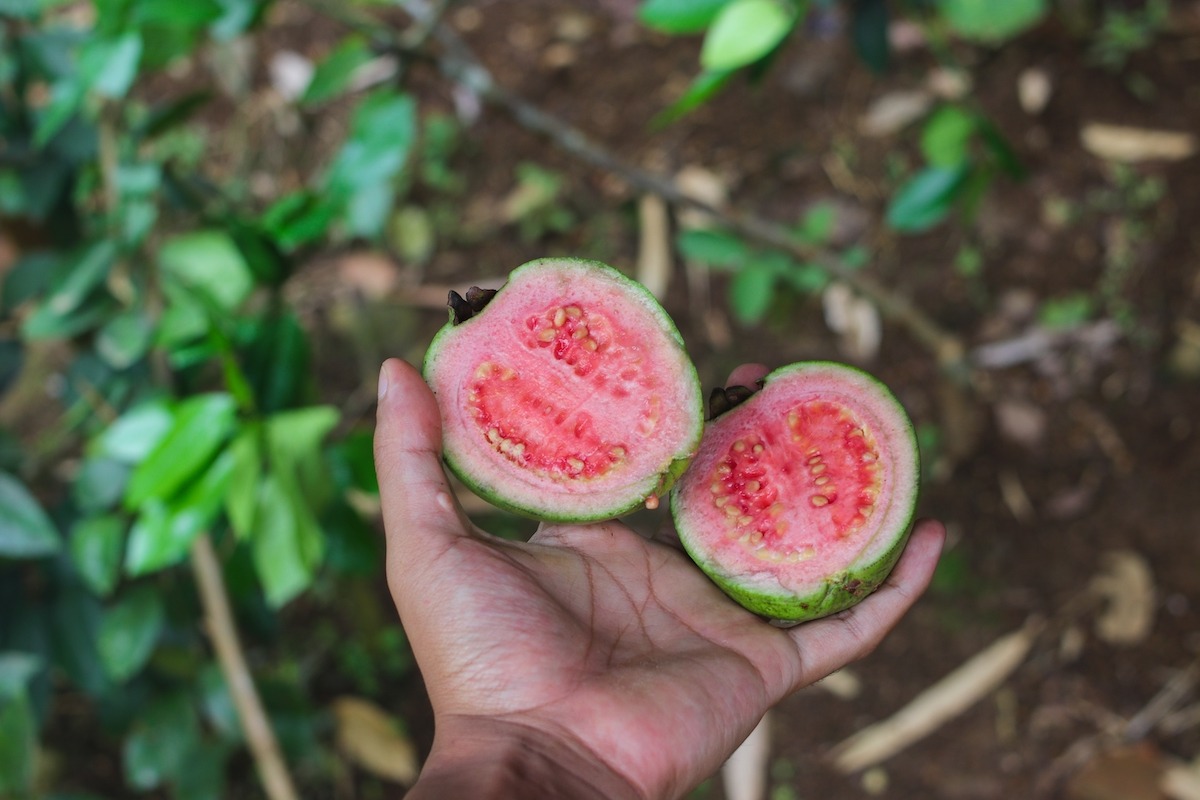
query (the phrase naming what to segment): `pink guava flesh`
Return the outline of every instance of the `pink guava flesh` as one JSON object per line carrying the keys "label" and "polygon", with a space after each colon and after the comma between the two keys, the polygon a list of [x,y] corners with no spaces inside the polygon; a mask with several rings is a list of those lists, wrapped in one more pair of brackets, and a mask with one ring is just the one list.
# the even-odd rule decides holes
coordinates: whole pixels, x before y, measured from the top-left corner
{"label": "pink guava flesh", "polygon": [[769,617],[797,620],[824,616],[858,601],[886,578],[907,536],[915,504],[919,474],[918,454],[909,418],[889,391],[865,373],[842,365],[816,362],[789,366],[769,375],[762,391],[708,425],[698,456],[672,496],[673,513],[682,543],[703,570],[744,606]]}
{"label": "pink guava flesh", "polygon": [[609,268],[590,262],[559,260],[522,266],[481,313],[438,334],[426,362],[426,375],[440,402],[447,462],[475,491],[502,506],[548,519],[598,519],[621,513],[664,491],[697,446],[702,416],[699,383],[670,320],[648,293]]}

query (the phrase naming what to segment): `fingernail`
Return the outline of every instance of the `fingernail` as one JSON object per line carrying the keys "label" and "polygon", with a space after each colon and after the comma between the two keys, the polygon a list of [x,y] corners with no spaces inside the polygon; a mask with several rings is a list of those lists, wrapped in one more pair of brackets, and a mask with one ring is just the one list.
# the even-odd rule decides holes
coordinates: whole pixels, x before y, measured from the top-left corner
{"label": "fingernail", "polygon": [[387,364],[386,361],[381,367],[378,385],[378,399],[382,401],[387,393],[389,386],[389,378]]}

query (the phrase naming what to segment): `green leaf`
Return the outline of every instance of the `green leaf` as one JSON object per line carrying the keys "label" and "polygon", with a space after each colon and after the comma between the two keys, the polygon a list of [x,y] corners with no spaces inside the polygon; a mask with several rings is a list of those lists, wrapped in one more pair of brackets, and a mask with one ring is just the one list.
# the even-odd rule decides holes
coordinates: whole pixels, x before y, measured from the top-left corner
{"label": "green leaf", "polygon": [[56,554],[61,548],[60,538],[53,524],[38,503],[19,480],[8,473],[0,472],[0,557],[15,558],[37,558]]}
{"label": "green leaf", "polygon": [[111,318],[98,332],[95,345],[98,354],[112,367],[119,370],[125,369],[137,362],[147,352],[155,332],[154,322],[141,309],[130,309]]}
{"label": "green leaf", "polygon": [[99,697],[112,687],[97,650],[96,639],[103,620],[103,609],[94,595],[80,583],[69,586],[60,586],[50,610],[49,630],[53,647],[54,663],[80,687],[94,697]]}
{"label": "green leaf", "polygon": [[212,524],[223,503],[225,494],[229,488],[235,463],[233,454],[226,450],[217,457],[201,477],[192,483],[176,501],[169,503],[151,501],[144,504],[141,513],[130,532],[125,563],[126,572],[132,576],[142,575],[176,564],[184,559],[196,537]]}
{"label": "green leaf", "polygon": [[270,413],[301,404],[307,400],[311,389],[311,351],[307,333],[293,311],[282,309],[277,312],[264,315],[246,325],[239,333],[239,340],[244,342],[243,366],[253,390],[256,407],[263,413]]}
{"label": "green leaf", "polygon": [[802,241],[812,244],[826,244],[832,235],[836,221],[836,210],[832,204],[827,202],[814,204],[805,214],[797,232]]}
{"label": "green leaf", "polygon": [[92,447],[91,455],[97,457],[107,457],[126,464],[136,464],[143,461],[163,440],[174,424],[174,414],[166,402],[159,398],[142,402],[126,411],[103,431]]}
{"label": "green leaf", "polygon": [[705,69],[715,71],[736,69],[759,60],[772,51],[791,31],[797,19],[796,11],[779,0],[734,0],[722,8],[706,34],[700,57],[701,64]]}
{"label": "green leaf", "polygon": [[98,595],[107,596],[115,586],[118,578],[126,526],[124,520],[114,515],[85,518],[73,526],[70,536],[70,552],[76,567],[85,584]]}
{"label": "green leaf", "polygon": [[105,280],[115,262],[117,254],[117,245],[108,239],[91,245],[79,253],[77,257],[64,264],[65,272],[55,284],[44,303],[55,315],[64,316],[78,308],[89,294]]}
{"label": "green leaf", "polygon": [[137,467],[130,478],[125,499],[126,509],[136,510],[149,499],[167,500],[205,467],[224,443],[236,425],[236,406],[232,397],[224,392],[194,396],[180,403],[175,413],[172,428],[150,454]]}
{"label": "green leaf", "polygon": [[1064,297],[1045,301],[1039,311],[1039,321],[1046,327],[1059,329],[1075,327],[1088,320],[1094,312],[1094,301],[1087,293],[1076,293]]}
{"label": "green leaf", "polygon": [[126,780],[136,789],[147,790],[157,787],[177,775],[199,737],[199,725],[196,711],[189,697],[183,694],[159,698],[142,717],[124,743],[122,757]]}
{"label": "green leaf", "polygon": [[334,49],[316,68],[312,78],[301,100],[302,105],[311,106],[319,104],[338,96],[347,89],[359,69],[374,58],[374,54],[364,38],[360,36],[350,36],[340,42]]}
{"label": "green leaf", "polygon": [[226,311],[233,311],[246,299],[253,287],[253,277],[243,255],[230,236],[223,232],[210,230],[194,232],[173,237],[164,244],[157,255],[160,267],[189,288],[203,293],[220,308]]}
{"label": "green leaf", "polygon": [[18,695],[25,690],[30,680],[43,666],[41,658],[30,653],[22,652],[0,652],[0,701],[14,697]]}
{"label": "green leaf", "polygon": [[886,0],[857,0],[853,5],[851,25],[851,36],[857,54],[873,73],[880,74],[886,70],[890,61],[890,45],[888,35],[890,17]]}
{"label": "green leaf", "polygon": [[901,187],[893,198],[886,215],[887,224],[897,231],[911,233],[927,230],[944,220],[953,207],[957,195],[969,173],[969,165],[963,164],[955,167],[930,167],[920,172]]}
{"label": "green leaf", "polygon": [[362,101],[353,116],[350,136],[332,164],[325,184],[331,191],[349,196],[362,188],[388,181],[398,173],[407,160],[417,133],[416,103],[411,96],[390,90],[376,90]]}
{"label": "green leaf", "polygon": [[736,274],[731,282],[729,290],[729,299],[736,318],[743,324],[752,325],[761,321],[772,303],[777,272],[774,266],[767,263],[755,261],[748,264]]}
{"label": "green leaf", "polygon": [[293,502],[293,493],[287,490],[276,473],[265,477],[260,486],[258,513],[252,548],[253,559],[268,602],[273,607],[281,607],[309,586],[316,568],[307,551],[315,522],[306,506]]}
{"label": "green leaf", "polygon": [[170,28],[195,29],[203,27],[220,18],[223,12],[221,5],[214,0],[190,0],[184,4],[177,0],[141,0],[133,5],[132,23],[143,26],[162,26]]}
{"label": "green leaf", "polygon": [[110,509],[117,505],[124,493],[126,484],[131,470],[128,464],[103,456],[89,456],[83,462],[72,482],[72,499],[83,513],[93,513]]}
{"label": "green leaf", "polygon": [[743,240],[734,234],[722,231],[707,229],[683,230],[676,238],[676,247],[683,258],[702,263],[708,266],[729,269],[736,269],[745,263],[750,256],[750,252]]}
{"label": "green leaf", "polygon": [[33,139],[34,144],[39,148],[45,147],[63,128],[79,108],[86,94],[86,88],[80,81],[73,78],[65,78],[55,82],[51,90],[50,100],[39,116]]}
{"label": "green leaf", "polygon": [[784,276],[790,286],[797,291],[803,294],[813,294],[822,290],[829,282],[829,276],[826,270],[817,264],[793,264]]}
{"label": "green leaf", "polygon": [[696,33],[705,29],[710,25],[724,6],[728,5],[731,0],[647,0],[638,9],[638,19],[648,27],[666,33],[674,35]]}
{"label": "green leaf", "polygon": [[93,39],[86,44],[80,55],[79,67],[81,76],[92,90],[104,97],[119,99],[127,94],[135,79],[142,52],[142,39],[139,31],[131,30],[112,40]]}
{"label": "green leaf", "polygon": [[243,738],[243,732],[237,711],[222,672],[215,664],[209,664],[202,669],[197,678],[200,706],[203,716],[222,738],[231,742],[240,742]]}
{"label": "green leaf", "polygon": [[238,436],[227,450],[233,460],[232,475],[225,498],[225,509],[231,527],[239,540],[248,540],[253,532],[262,470],[262,458],[259,429],[247,427]]}
{"label": "green leaf", "polygon": [[152,587],[140,586],[128,592],[120,602],[106,612],[102,621],[97,642],[99,653],[107,673],[114,681],[123,682],[137,673],[148,661],[164,627],[166,615],[161,599]]}
{"label": "green leaf", "polygon": [[1048,11],[1047,0],[1005,0],[1001,2],[994,0],[939,0],[941,12],[951,29],[965,38],[991,43],[999,43],[1016,35],[1039,22]]}
{"label": "green leaf", "polygon": [[933,113],[923,127],[921,138],[921,146],[925,159],[934,167],[952,168],[965,163],[968,159],[970,142],[978,127],[978,117],[959,106],[945,105]]}
{"label": "green leaf", "polygon": [[681,118],[713,97],[726,85],[735,73],[734,69],[721,71],[705,71],[696,76],[683,95],[664,111],[655,116],[651,123],[651,128],[658,129],[670,124]]}
{"label": "green leaf", "polygon": [[179,281],[168,277],[163,283],[163,288],[168,300],[168,304],[159,320],[156,340],[158,345],[173,352],[194,343],[197,339],[206,335],[210,328],[209,316],[203,301]]}

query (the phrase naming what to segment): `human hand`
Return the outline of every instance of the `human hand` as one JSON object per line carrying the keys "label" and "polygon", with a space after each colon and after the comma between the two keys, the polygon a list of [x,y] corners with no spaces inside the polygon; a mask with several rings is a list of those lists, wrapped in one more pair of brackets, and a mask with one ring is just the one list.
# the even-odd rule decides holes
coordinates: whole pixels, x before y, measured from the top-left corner
{"label": "human hand", "polygon": [[[715,771],[775,702],[872,651],[929,584],[945,533],[938,522],[920,521],[892,575],[877,592],[846,612],[790,629],[776,628],[731,602],[675,545],[643,538],[621,523],[542,524],[527,544],[500,540],[475,527],[456,503],[441,464],[440,416],[434,397],[415,368],[393,359],[383,365],[375,447],[387,541],[387,575],[391,591],[436,712],[433,751],[411,796],[678,797]],[[766,372],[742,368],[738,382],[749,384]]]}

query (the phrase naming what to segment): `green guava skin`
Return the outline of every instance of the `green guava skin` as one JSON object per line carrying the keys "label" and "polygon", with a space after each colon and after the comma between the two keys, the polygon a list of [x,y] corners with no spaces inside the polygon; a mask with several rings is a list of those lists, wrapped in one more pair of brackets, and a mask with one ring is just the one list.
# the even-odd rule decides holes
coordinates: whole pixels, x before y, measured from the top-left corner
{"label": "green guava skin", "polygon": [[[649,290],[612,267],[599,261],[566,257],[535,259],[514,269],[492,302],[510,287],[532,272],[560,267],[571,267],[595,272],[644,297],[659,323],[663,334],[673,340],[683,355],[680,379],[693,387],[686,407],[674,410],[694,420],[687,441],[659,473],[646,476],[639,484],[642,489],[627,496],[617,497],[587,513],[574,513],[560,509],[552,503],[523,503],[512,499],[503,484],[481,480],[451,449],[443,450],[443,461],[454,475],[473,492],[496,507],[525,517],[552,522],[581,523],[600,521],[623,516],[667,496],[671,488],[687,468],[699,447],[703,431],[704,403],[702,387],[694,365],[684,350],[684,340],[674,322]],[[452,310],[446,323],[433,338],[424,358],[422,371],[427,383],[432,386],[431,375],[443,344],[489,312],[487,306],[473,317],[456,324]]]}
{"label": "green guava skin", "polygon": [[[764,389],[774,380],[810,368],[835,368],[868,380],[886,406],[891,406],[907,437],[914,460],[911,484],[895,487],[893,497],[908,502],[903,524],[890,533],[879,531],[874,535],[892,539],[892,545],[880,556],[866,563],[856,562],[829,576],[811,592],[803,595],[762,591],[746,586],[736,574],[730,574],[710,559],[704,549],[704,532],[690,530],[676,502],[679,485],[671,495],[672,514],[681,544],[689,556],[708,577],[732,599],[752,613],[782,624],[793,625],[833,615],[856,605],[880,587],[887,579],[902,553],[912,532],[919,489],[920,459],[914,428],[906,412],[887,386],[865,371],[841,363],[825,361],[800,362],[779,368],[763,380]],[[734,416],[741,407],[736,407],[725,413]]]}

